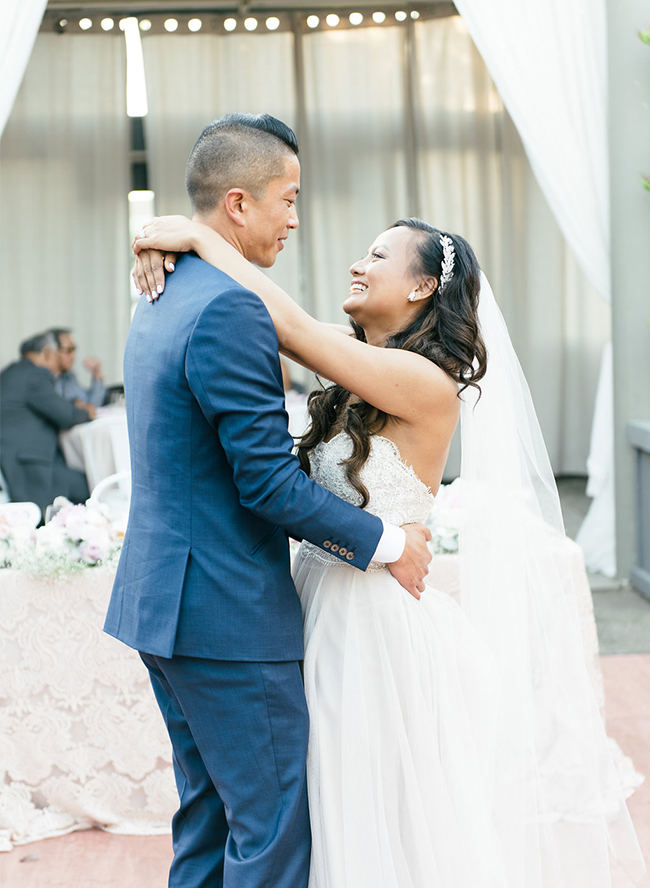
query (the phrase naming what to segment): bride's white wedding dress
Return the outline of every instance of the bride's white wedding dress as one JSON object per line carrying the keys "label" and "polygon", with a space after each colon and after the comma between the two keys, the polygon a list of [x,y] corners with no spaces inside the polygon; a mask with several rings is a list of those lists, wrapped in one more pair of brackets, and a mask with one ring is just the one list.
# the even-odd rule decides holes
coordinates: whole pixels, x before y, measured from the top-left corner
{"label": "bride's white wedding dress", "polygon": [[[492,818],[495,725],[499,694],[498,681],[491,655],[456,603],[443,593],[427,587],[420,601],[409,595],[383,566],[372,564],[365,574],[308,543],[301,544],[294,575],[303,606],[306,645],[304,677],[311,722],[308,775],[313,848],[309,888],[502,888],[507,884]],[[429,490],[402,459],[395,445],[385,437],[375,435],[361,477],[371,497],[367,509],[396,525],[426,520],[434,499]],[[312,478],[341,497],[358,505],[360,496],[348,483],[341,461],[351,454],[351,439],[342,432],[312,451]]]}

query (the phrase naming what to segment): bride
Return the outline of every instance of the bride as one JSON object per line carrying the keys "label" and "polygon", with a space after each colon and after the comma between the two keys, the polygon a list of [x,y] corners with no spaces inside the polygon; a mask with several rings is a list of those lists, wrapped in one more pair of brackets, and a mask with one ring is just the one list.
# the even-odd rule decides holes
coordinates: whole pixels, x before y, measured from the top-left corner
{"label": "bride", "polygon": [[263,298],[277,330],[280,350],[333,382],[309,398],[311,426],[297,447],[303,468],[328,489],[397,525],[426,519],[439,486],[452,437],[460,416],[462,429],[464,522],[461,532],[461,608],[443,593],[427,587],[419,602],[405,593],[381,564],[362,574],[304,541],[293,569],[305,619],[305,690],[311,718],[308,771],[312,839],[311,888],[610,888],[608,844],[634,881],[643,874],[643,863],[618,783],[584,663],[571,578],[563,574],[556,547],[563,531],[556,489],[527,388],[488,283],[466,241],[414,219],[402,220],[378,236],[365,257],[352,265],[350,291],[342,306],[353,322],[354,336],[312,318],[210,228],[178,216],[151,222],[135,247],[140,254],[135,278],[150,299],[157,298],[152,256],[141,250],[193,250]]}

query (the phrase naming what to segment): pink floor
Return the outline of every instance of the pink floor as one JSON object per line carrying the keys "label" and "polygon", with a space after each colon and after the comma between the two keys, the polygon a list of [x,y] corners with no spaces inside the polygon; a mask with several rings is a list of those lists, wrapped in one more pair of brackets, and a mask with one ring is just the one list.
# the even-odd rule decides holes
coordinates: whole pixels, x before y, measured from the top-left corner
{"label": "pink floor", "polygon": [[[0,854],[0,888],[123,888],[165,888],[171,853],[171,843],[169,837],[136,837],[114,836],[95,830],[19,847],[8,853]],[[648,779],[632,797],[629,806],[646,859],[650,861],[650,654],[609,656],[602,658],[606,687],[609,734],[616,738],[625,752],[633,758],[638,771],[648,775]],[[617,874],[612,888],[629,888],[629,881]],[[646,876],[638,888],[650,888],[650,876]]]}

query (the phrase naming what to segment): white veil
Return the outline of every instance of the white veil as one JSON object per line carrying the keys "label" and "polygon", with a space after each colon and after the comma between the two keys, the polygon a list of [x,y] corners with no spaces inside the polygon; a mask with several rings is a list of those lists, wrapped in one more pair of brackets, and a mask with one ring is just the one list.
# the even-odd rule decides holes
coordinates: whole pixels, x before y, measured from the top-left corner
{"label": "white veil", "polygon": [[480,327],[488,352],[488,368],[479,395],[473,387],[463,391],[461,413],[463,521],[459,537],[461,606],[488,645],[498,665],[501,683],[495,774],[495,815],[506,867],[508,888],[611,888],[608,846],[633,882],[642,877],[645,867],[611,756],[604,726],[592,691],[584,657],[574,581],[560,555],[564,530],[557,489],[530,393],[488,280],[482,273],[479,312]]}

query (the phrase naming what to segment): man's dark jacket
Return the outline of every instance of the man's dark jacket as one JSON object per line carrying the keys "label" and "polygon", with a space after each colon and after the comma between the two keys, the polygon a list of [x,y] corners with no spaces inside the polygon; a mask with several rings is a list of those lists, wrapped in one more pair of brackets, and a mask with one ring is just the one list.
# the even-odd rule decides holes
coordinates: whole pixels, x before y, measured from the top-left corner
{"label": "man's dark jacket", "polygon": [[57,495],[69,495],[68,483],[70,472],[65,463],[58,441],[58,431],[89,420],[88,414],[56,393],[52,374],[45,368],[36,366],[28,358],[23,358],[4,369],[0,375],[0,461],[12,501],[29,501],[37,503],[43,512]]}

